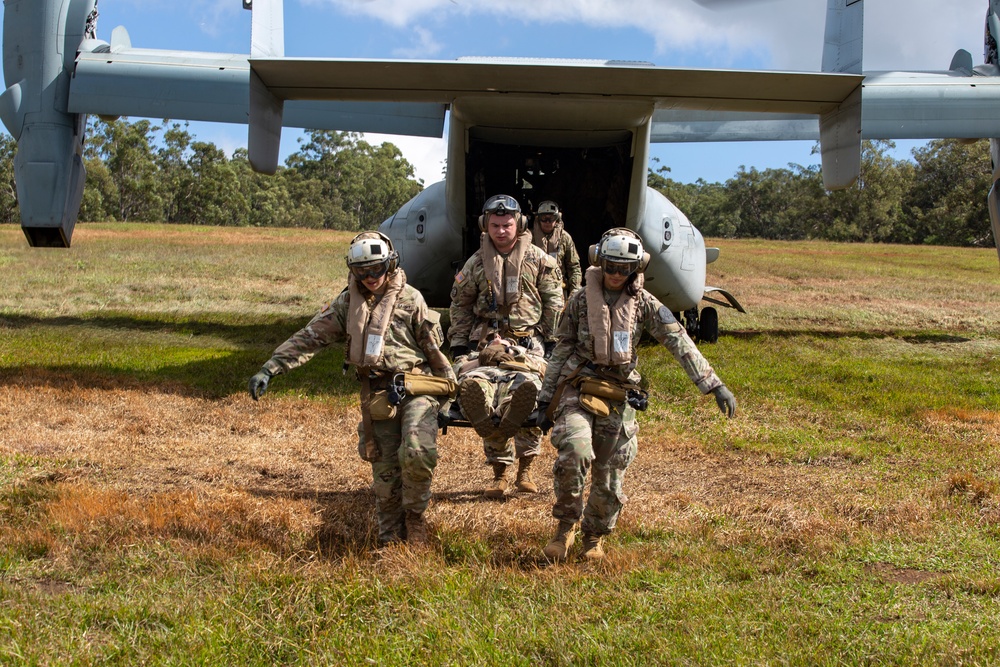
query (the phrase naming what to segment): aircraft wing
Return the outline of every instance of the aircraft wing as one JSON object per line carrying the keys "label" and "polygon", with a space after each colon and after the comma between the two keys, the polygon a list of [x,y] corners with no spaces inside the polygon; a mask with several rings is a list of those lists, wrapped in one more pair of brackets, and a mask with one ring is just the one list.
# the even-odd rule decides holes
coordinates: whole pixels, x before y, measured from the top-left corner
{"label": "aircraft wing", "polygon": [[253,71],[277,100],[341,100],[448,104],[462,96],[494,95],[507,97],[532,96],[556,96],[647,101],[659,109],[674,109],[822,114],[837,108],[861,83],[863,77],[855,74],[665,68],[617,61],[566,61],[465,59],[457,61],[373,60],[292,58],[249,59]]}
{"label": "aircraft wing", "polygon": [[[977,72],[952,70],[935,72],[867,72],[862,87],[861,132],[864,139],[922,139],[945,138],[975,139],[1000,135],[1000,119],[994,111],[1000,106],[1000,78]],[[652,142],[819,140],[819,119],[812,115],[799,115],[714,111],[693,113],[685,109],[662,109],[654,114],[651,135]]]}
{"label": "aircraft wing", "polygon": [[[250,69],[248,55],[130,48],[127,36],[115,30],[118,40],[98,51],[80,53],[69,92],[68,112],[108,116],[132,116],[152,118],[180,118],[191,120],[247,124],[249,108],[248,84]],[[294,101],[286,105],[282,122],[285,126],[292,127],[439,137],[443,134],[445,105],[432,103],[329,101]]]}

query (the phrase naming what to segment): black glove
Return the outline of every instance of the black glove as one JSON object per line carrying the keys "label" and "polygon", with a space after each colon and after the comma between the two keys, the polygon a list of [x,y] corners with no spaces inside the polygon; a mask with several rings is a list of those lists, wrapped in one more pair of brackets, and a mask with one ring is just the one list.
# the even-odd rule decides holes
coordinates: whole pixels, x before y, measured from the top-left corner
{"label": "black glove", "polygon": [[460,357],[468,355],[469,349],[467,345],[455,345],[450,348],[452,359],[454,360]]}
{"label": "black glove", "polygon": [[721,385],[712,390],[719,408],[722,413],[728,418],[734,417],[736,413],[736,399],[730,390],[725,385]]}
{"label": "black glove", "polygon": [[452,401],[447,401],[441,405],[437,417],[437,425],[439,429],[444,429],[450,424],[451,420],[450,412]]}
{"label": "black glove", "polygon": [[253,400],[257,401],[261,395],[265,392],[268,386],[269,380],[273,377],[272,373],[265,368],[263,368],[250,379],[248,388],[250,395]]}
{"label": "black glove", "polygon": [[546,360],[550,358],[556,346],[556,341],[549,341],[543,343],[544,351],[544,357]]}
{"label": "black glove", "polygon": [[554,425],[554,423],[547,415],[548,408],[550,404],[549,402],[539,402],[533,414],[536,427],[540,429],[543,433],[547,433]]}

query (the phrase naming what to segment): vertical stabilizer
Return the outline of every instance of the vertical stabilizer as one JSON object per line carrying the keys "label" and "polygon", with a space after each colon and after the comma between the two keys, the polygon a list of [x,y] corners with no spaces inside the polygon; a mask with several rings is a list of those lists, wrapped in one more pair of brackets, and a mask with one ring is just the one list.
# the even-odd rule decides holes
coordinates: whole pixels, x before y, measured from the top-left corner
{"label": "vertical stabilizer", "polygon": [[[996,247],[1000,257],[1000,138],[991,138],[990,143],[993,168],[992,181],[992,186],[988,196],[988,207]],[[996,65],[1000,64],[997,47],[1000,37],[1000,0],[991,0],[987,13],[984,40],[984,60],[987,65]]]}
{"label": "vertical stabilizer", "polygon": [[[838,108],[820,117],[820,141],[822,157],[822,171],[825,188],[833,190],[847,188],[855,182],[860,174],[861,162],[861,122],[862,112],[861,89],[860,85]],[[829,0],[826,24],[822,68],[826,72],[861,74],[863,49],[863,0]]]}
{"label": "vertical stabilizer", "polygon": [[17,194],[23,230],[31,247],[69,247],[82,199],[85,172],[82,156],[86,115],[67,112],[71,73],[81,42],[94,36],[96,17],[96,0],[4,0],[3,55],[6,90],[0,97],[0,116],[18,143],[14,163]]}
{"label": "vertical stabilizer", "polygon": [[[251,67],[249,92],[248,145],[248,157],[252,167],[260,173],[274,174],[278,164],[283,113],[283,100],[277,99],[267,88]],[[252,0],[251,58],[284,57],[283,18],[283,0]]]}

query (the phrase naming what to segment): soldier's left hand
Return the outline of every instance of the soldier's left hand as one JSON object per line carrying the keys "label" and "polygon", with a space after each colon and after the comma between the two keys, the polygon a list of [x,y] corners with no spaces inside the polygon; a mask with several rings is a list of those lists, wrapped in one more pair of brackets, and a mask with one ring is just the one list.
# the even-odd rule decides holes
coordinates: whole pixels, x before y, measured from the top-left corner
{"label": "soldier's left hand", "polygon": [[725,385],[721,385],[712,390],[719,408],[722,413],[728,418],[734,417],[736,413],[736,399],[730,390]]}
{"label": "soldier's left hand", "polygon": [[263,368],[250,379],[248,387],[249,394],[254,401],[257,401],[261,395],[265,392],[272,375],[266,368]]}
{"label": "soldier's left hand", "polygon": [[439,429],[446,428],[450,423],[451,419],[450,415],[451,401],[448,401],[440,407],[437,417],[437,424]]}
{"label": "soldier's left hand", "polygon": [[536,408],[528,417],[528,421],[534,420],[536,427],[540,429],[543,433],[547,433],[554,425],[553,421],[546,415],[550,404],[549,402],[539,402],[536,407]]}
{"label": "soldier's left hand", "polygon": [[556,345],[556,341],[549,341],[543,343],[544,351],[544,357],[546,360],[550,358],[554,350]]}

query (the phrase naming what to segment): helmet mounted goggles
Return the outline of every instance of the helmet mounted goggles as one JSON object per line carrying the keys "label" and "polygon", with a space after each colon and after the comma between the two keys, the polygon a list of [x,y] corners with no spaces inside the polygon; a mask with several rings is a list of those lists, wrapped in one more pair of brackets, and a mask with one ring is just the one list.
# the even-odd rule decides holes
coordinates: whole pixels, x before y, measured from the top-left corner
{"label": "helmet mounted goggles", "polygon": [[500,215],[505,215],[510,214],[515,215],[519,214],[521,210],[517,200],[508,195],[497,195],[488,199],[483,207],[483,214]]}
{"label": "helmet mounted goggles", "polygon": [[398,256],[393,248],[390,239],[379,232],[364,232],[353,239],[346,258],[348,267],[353,275],[359,280],[364,280],[370,278],[379,278],[387,273],[394,271],[398,262]]}

